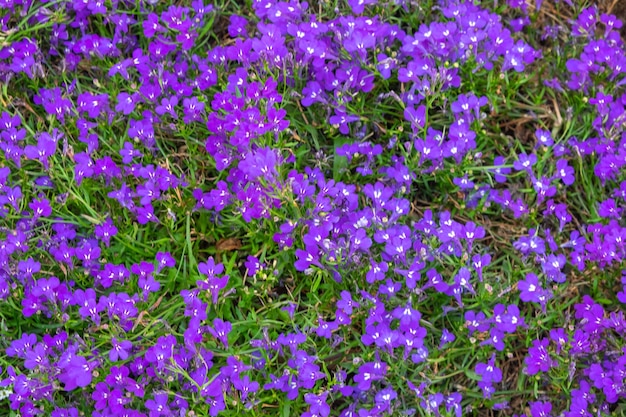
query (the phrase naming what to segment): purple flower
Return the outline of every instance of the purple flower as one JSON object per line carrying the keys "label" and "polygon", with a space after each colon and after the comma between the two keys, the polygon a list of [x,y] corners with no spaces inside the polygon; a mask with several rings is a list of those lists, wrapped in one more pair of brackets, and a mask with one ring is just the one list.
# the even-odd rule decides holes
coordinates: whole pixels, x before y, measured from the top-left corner
{"label": "purple flower", "polygon": [[484,313],[482,312],[475,313],[475,312],[471,310],[466,312],[464,317],[465,321],[465,325],[468,329],[470,336],[476,331],[480,332],[484,332],[488,330],[490,326]]}
{"label": "purple flower", "polygon": [[446,329],[444,328],[442,332],[442,335],[440,341],[439,349],[442,349],[446,345],[451,342],[453,342],[456,338],[456,336],[452,333]]}
{"label": "purple flower", "polygon": [[533,252],[539,255],[545,254],[545,242],[542,238],[537,235],[537,229],[530,229],[528,235],[529,236],[523,236],[513,243],[514,247],[525,255],[529,255],[532,251]]}
{"label": "purple flower", "polygon": [[488,103],[488,99],[486,97],[482,97],[479,99],[472,93],[468,94],[470,95],[460,94],[456,101],[451,104],[451,110],[456,114],[463,113],[464,116],[469,119],[470,124],[473,119],[479,117],[480,108]]}
{"label": "purple flower", "polygon": [[354,250],[360,250],[364,252],[368,251],[372,244],[372,240],[367,235],[366,231],[363,229],[358,229],[355,233],[351,238],[351,242],[353,245]]}
{"label": "purple flower", "polygon": [[168,252],[158,252],[155,257],[157,264],[156,272],[159,273],[166,267],[171,268],[175,266],[176,262],[172,255]]}
{"label": "purple flower", "polygon": [[299,368],[298,373],[298,385],[303,388],[308,389],[313,389],[317,381],[326,377],[326,375],[322,372],[320,372],[319,366],[315,364],[307,362]]}
{"label": "purple flower", "polygon": [[426,397],[420,404],[423,410],[427,412],[428,414],[432,414],[439,415],[439,408],[441,404],[442,404],[444,400],[444,396],[440,392],[435,394],[431,394]]}
{"label": "purple flower", "polygon": [[604,318],[605,312],[603,306],[595,302],[589,296],[585,295],[583,298],[583,302],[575,305],[574,307],[575,311],[575,316],[577,319],[581,319],[582,324],[585,331],[590,333],[600,329],[604,326]]}
{"label": "purple flower", "polygon": [[623,209],[617,206],[616,201],[611,198],[601,201],[598,205],[598,216],[609,219],[620,219],[622,216]]}
{"label": "purple flower", "polygon": [[386,387],[377,393],[374,399],[375,405],[374,409],[382,411],[389,410],[392,405],[397,397],[398,396],[396,391],[390,387]]}
{"label": "purple flower", "polygon": [[442,243],[446,243],[451,241],[456,242],[460,241],[462,237],[463,233],[463,225],[449,218],[448,219],[449,215],[446,211],[445,220],[442,219],[441,225],[438,231],[438,236]]}
{"label": "purple flower", "polygon": [[210,278],[223,273],[224,269],[224,265],[221,263],[216,264],[213,257],[209,257],[206,262],[202,262],[198,264],[198,270],[201,274],[205,275]]}
{"label": "purple flower", "polygon": [[481,346],[486,345],[490,345],[494,347],[498,351],[503,351],[505,347],[504,340],[504,334],[501,330],[494,326],[490,331],[489,338],[480,343]]}
{"label": "purple flower", "polygon": [[226,359],[227,364],[221,368],[221,373],[225,376],[232,378],[236,377],[238,378],[241,372],[248,371],[251,367],[238,360],[234,356],[230,356]]}
{"label": "purple flower", "polygon": [[10,357],[26,358],[26,353],[34,347],[37,343],[37,335],[28,333],[24,333],[20,339],[13,340],[5,352]]}
{"label": "purple flower", "polygon": [[411,106],[406,107],[404,111],[404,115],[405,119],[409,121],[411,124],[412,129],[415,134],[419,129],[423,128],[425,123],[426,117],[426,108],[424,105],[420,105],[417,109],[415,107]]}
{"label": "purple flower", "polygon": [[83,319],[89,317],[97,324],[101,323],[100,322],[100,316],[99,314],[102,309],[98,307],[96,300],[96,294],[94,289],[90,288],[84,291],[78,288],[74,293],[73,304],[81,306],[79,309],[79,313]]}
{"label": "purple flower", "polygon": [[115,363],[118,359],[125,360],[129,357],[128,352],[132,347],[132,343],[126,340],[118,341],[114,336],[111,340],[112,348],[109,352],[109,360]]}
{"label": "purple flower", "polygon": [[523,153],[519,155],[518,160],[514,162],[513,167],[518,171],[525,171],[529,173],[532,173],[531,167],[537,162],[537,155],[533,153],[529,155]]}
{"label": "purple flower", "polygon": [[293,320],[296,309],[298,305],[296,303],[290,302],[288,305],[280,309],[283,311],[287,312],[291,320]]}
{"label": "purple flower", "polygon": [[341,299],[337,301],[337,308],[341,309],[345,313],[349,315],[352,314],[353,308],[357,308],[360,306],[358,302],[353,301],[350,292],[346,291],[342,291],[340,295],[341,295]]}
{"label": "purple flower", "polygon": [[240,379],[238,376],[233,378],[232,379],[233,386],[240,392],[241,400],[244,401],[246,400],[249,394],[258,391],[260,385],[255,381],[251,381],[248,375],[244,375],[244,377]]}
{"label": "purple flower", "polygon": [[475,368],[476,373],[481,376],[481,381],[487,383],[496,383],[501,382],[502,378],[502,373],[500,369],[495,364],[495,354],[492,354],[490,360],[486,363],[478,363]]}
{"label": "purple flower", "polygon": [[217,317],[213,323],[213,327],[207,327],[207,329],[211,335],[217,339],[223,344],[225,349],[228,349],[228,335],[232,329],[232,326],[230,322],[225,322]]}
{"label": "purple flower", "polygon": [[8,130],[12,128],[17,128],[21,126],[21,119],[18,113],[12,117],[8,112],[4,111],[0,117],[0,130]]}
{"label": "purple flower", "polygon": [[533,346],[529,348],[528,353],[525,359],[526,371],[529,375],[534,375],[540,372],[547,372],[554,366],[556,366],[556,362],[551,357],[547,350],[550,340],[546,338],[538,340],[533,340]]}
{"label": "purple flower", "polygon": [[136,150],[131,142],[125,142],[122,149],[119,152],[122,157],[122,161],[125,165],[131,163],[134,158],[139,158],[143,156],[143,155],[140,151]]}
{"label": "purple flower", "polygon": [[413,363],[417,364],[425,362],[428,358],[429,352],[426,346],[419,346],[415,351],[415,353],[411,354],[411,359]]}
{"label": "purple flower", "polygon": [[41,217],[46,217],[50,216],[52,212],[52,208],[48,199],[40,193],[39,199],[33,199],[31,203],[29,203],[29,207],[33,212],[33,219],[37,219]]}
{"label": "purple flower", "polygon": [[454,392],[445,398],[445,402],[446,412],[451,414],[454,409],[455,417],[461,417],[462,410],[461,406],[462,396],[459,392]]}
{"label": "purple flower", "polygon": [[551,417],[552,404],[548,401],[544,402],[539,401],[535,402],[529,402],[530,412],[530,417]]}
{"label": "purple flower", "polygon": [[213,259],[211,256],[206,263],[198,263],[198,269],[200,273],[208,277],[204,280],[198,280],[197,284],[199,288],[210,291],[212,295],[213,303],[217,304],[220,290],[226,287],[229,279],[229,275],[225,275],[221,278],[216,275],[223,273],[224,268],[223,264],[215,264]]}
{"label": "purple flower", "polygon": [[157,14],[153,13],[149,13],[146,18],[142,23],[143,30],[145,38],[150,38],[154,37],[157,32],[162,32],[166,29],[159,23],[159,18]]}
{"label": "purple flower", "polygon": [[562,180],[565,185],[571,185],[575,182],[574,169],[568,165],[567,160],[563,159],[559,159],[556,163],[554,177]]}
{"label": "purple flower", "polygon": [[[214,391],[207,390],[208,392],[212,392],[212,394],[209,394],[209,398],[205,401],[210,405],[209,415],[212,417],[215,417],[219,415],[221,411],[223,411],[226,407],[223,394],[221,393],[221,388],[218,386],[214,388],[213,383],[210,387]],[[216,388],[220,390],[220,391],[215,391]]]}
{"label": "purple flower", "polygon": [[348,3],[351,8],[352,8],[352,12],[356,15],[360,15],[364,12],[365,6],[369,5],[376,4],[377,0],[349,0]]}
{"label": "purple flower", "polygon": [[302,92],[302,98],[301,102],[304,107],[308,107],[317,102],[325,102],[325,95],[324,91],[322,87],[318,82],[314,81],[309,81],[305,87]]}
{"label": "purple flower", "polygon": [[554,142],[553,140],[550,132],[546,130],[540,129],[535,130],[535,135],[537,139],[537,146],[543,146],[547,147],[552,146]]}
{"label": "purple flower", "polygon": [[176,41],[181,44],[181,49],[186,51],[192,48],[198,36],[197,32],[193,31],[189,28],[190,29],[185,29],[180,32],[176,35]]}
{"label": "purple flower", "polygon": [[102,410],[106,408],[109,400],[110,394],[110,390],[106,383],[102,382],[98,382],[95,387],[95,389],[91,397],[95,402],[94,406],[96,410]]}
{"label": "purple flower", "polygon": [[470,190],[474,189],[475,185],[475,183],[474,182],[469,180],[468,176],[467,174],[460,178],[455,178],[453,179],[453,183],[458,186],[461,190]]}
{"label": "purple flower", "polygon": [[138,264],[133,264],[131,267],[131,271],[132,273],[137,275],[141,278],[146,278],[154,273],[154,265],[151,263],[144,261],[142,261]]}
{"label": "purple flower", "polygon": [[383,79],[388,79],[391,77],[391,73],[392,69],[394,69],[396,65],[395,60],[382,53],[377,56],[377,61],[378,63],[377,68],[380,74]]}
{"label": "purple flower", "polygon": [[183,104],[184,116],[183,120],[186,125],[194,121],[201,121],[205,106],[205,102],[200,102],[197,97],[193,96],[191,99],[187,98],[183,99]]}
{"label": "purple flower", "polygon": [[41,264],[33,259],[31,256],[27,260],[19,261],[18,266],[18,270],[20,273],[21,278],[18,277],[23,284],[24,282],[24,278],[32,278],[34,274],[41,270]]}
{"label": "purple flower", "polygon": [[68,351],[69,355],[65,357],[65,361],[59,366],[64,370],[58,377],[59,381],[65,384],[65,390],[72,391],[78,387],[83,388],[88,386],[92,380],[92,371],[91,366],[84,357],[76,355]]}
{"label": "purple flower", "polygon": [[95,227],[95,235],[104,242],[107,247],[109,247],[111,238],[117,234],[118,230],[114,224],[111,218],[107,218],[102,224]]}
{"label": "purple flower", "polygon": [[162,369],[169,363],[175,350],[177,344],[174,335],[160,336],[155,345],[148,349],[145,354],[145,358],[149,363],[156,364],[157,368]]}
{"label": "purple flower", "polygon": [[350,133],[349,123],[351,123],[360,120],[359,116],[353,115],[348,115],[344,110],[337,108],[339,109],[335,109],[335,114],[329,118],[329,122],[337,127],[342,134],[347,135]]}
{"label": "purple flower", "polygon": [[145,402],[145,407],[150,411],[149,416],[151,417],[168,416],[172,415],[172,411],[168,406],[168,394],[164,392],[154,394],[153,399],[150,399]]}
{"label": "purple flower", "polygon": [[338,324],[337,321],[328,322],[319,317],[318,322],[318,326],[315,330],[316,336],[323,337],[328,339],[332,339],[332,332],[338,328]]}
{"label": "purple flower", "polygon": [[117,97],[117,104],[115,110],[124,114],[124,115],[128,115],[133,112],[137,103],[139,102],[139,98],[138,93],[129,94],[125,92],[120,92]]}
{"label": "purple flower", "polygon": [[144,301],[147,301],[149,293],[156,292],[160,291],[160,282],[156,281],[153,275],[146,275],[148,276],[143,276],[138,279],[138,286],[144,294]]}
{"label": "purple flower", "polygon": [[42,88],[39,90],[39,94],[34,95],[33,101],[35,104],[42,105],[48,114],[55,115],[61,123],[64,123],[66,114],[67,116],[70,112],[72,107],[72,103],[68,98],[64,98],[60,88],[57,87],[49,90]]}
{"label": "purple flower", "polygon": [[48,366],[49,362],[48,353],[44,344],[39,342],[32,350],[27,350],[24,365],[25,369],[34,369],[39,366],[44,368]]}
{"label": "purple flower", "polygon": [[247,37],[246,27],[248,23],[248,21],[245,17],[237,15],[230,15],[230,23],[228,27],[228,32],[230,37],[235,38],[240,36]]}
{"label": "purple flower", "polygon": [[256,274],[262,267],[258,258],[251,255],[249,255],[244,265],[245,265],[247,272],[248,276],[254,277]]}
{"label": "purple flower", "polygon": [[538,281],[538,277],[533,273],[529,273],[526,275],[526,279],[518,282],[517,286],[520,291],[520,299],[525,302],[539,302],[539,298],[543,290],[540,285]]}
{"label": "purple flower", "polygon": [[359,370],[356,376],[354,376],[354,380],[357,384],[359,390],[364,391],[368,391],[374,381],[383,379],[386,372],[386,364],[383,369],[382,367],[377,367],[375,362],[366,362],[359,367]]}
{"label": "purple flower", "polygon": [[[83,178],[89,178],[93,176],[94,172],[94,164],[90,157],[88,153],[81,152],[74,155],[74,158],[76,162],[76,165],[74,170],[75,174],[75,180],[79,186],[82,182]],[[108,196],[111,197],[111,192]]]}
{"label": "purple flower", "polygon": [[388,270],[388,264],[384,261],[377,263],[373,260],[371,260],[370,263],[371,266],[366,275],[366,282],[370,284],[384,279],[385,275]]}
{"label": "purple flower", "polygon": [[10,204],[15,210],[19,210],[21,198],[22,198],[22,192],[20,186],[16,186],[12,188],[7,186],[5,189],[5,194],[6,202]]}
{"label": "purple flower", "polygon": [[508,305],[506,312],[502,317],[502,321],[500,325],[500,329],[507,333],[514,333],[518,327],[525,327],[526,325],[523,317],[521,317],[519,308],[515,305]]}
{"label": "purple flower", "polygon": [[329,391],[324,391],[318,395],[311,393],[306,393],[304,396],[305,402],[310,405],[309,413],[312,416],[316,415],[322,417],[327,417],[330,413],[330,407],[327,402]]}
{"label": "purple flower", "polygon": [[62,138],[62,134],[60,134],[55,130],[52,136],[46,132],[43,132],[38,135],[37,146],[29,145],[24,148],[24,154],[27,158],[39,160],[47,171],[49,169],[48,158],[54,155],[57,147],[58,140]]}
{"label": "purple flower", "polygon": [[263,178],[266,180],[271,182],[276,179],[277,175],[276,167],[279,166],[282,159],[275,149],[267,148],[263,148],[257,149],[246,154],[244,158],[239,163],[238,167],[242,172],[250,177],[250,179],[255,180],[258,178]]}
{"label": "purple flower", "polygon": [[130,372],[128,367],[124,365],[120,366],[113,366],[110,368],[110,372],[105,379],[106,383],[113,387],[117,387],[130,386],[135,384],[135,381],[128,377]]}
{"label": "purple flower", "polygon": [[479,239],[483,239],[485,235],[485,231],[483,227],[477,225],[471,221],[466,223],[463,229],[463,236],[470,246],[474,242],[472,241]]}
{"label": "purple flower", "polygon": [[142,207],[140,206],[135,208],[137,217],[137,221],[139,224],[144,225],[150,222],[155,223],[159,223],[159,219],[155,216],[154,211],[154,206],[151,204],[147,204]]}
{"label": "purple flower", "polygon": [[155,111],[158,115],[162,116],[167,113],[174,119],[178,119],[178,116],[176,112],[176,107],[178,104],[178,99],[175,95],[169,98],[165,98],[161,99],[161,104],[156,107]]}
{"label": "purple flower", "polygon": [[55,291],[60,283],[58,277],[50,277],[49,279],[43,278],[39,279],[33,287],[31,291],[31,294],[38,297],[43,296],[49,301],[54,302],[55,300]]}
{"label": "purple flower", "polygon": [[472,257],[472,265],[476,271],[480,282],[482,282],[483,278],[482,274],[483,268],[489,265],[491,261],[491,255],[487,254],[481,255],[477,254]]}

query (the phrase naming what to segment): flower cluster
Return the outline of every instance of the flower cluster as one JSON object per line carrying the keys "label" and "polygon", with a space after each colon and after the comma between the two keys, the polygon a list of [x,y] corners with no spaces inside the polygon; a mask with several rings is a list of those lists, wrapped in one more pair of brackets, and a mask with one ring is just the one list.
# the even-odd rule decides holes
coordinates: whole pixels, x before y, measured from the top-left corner
{"label": "flower cluster", "polygon": [[[246,5],[187,2],[72,0],[49,2],[2,0],[0,10],[0,243],[0,406],[22,416],[160,416],[256,414],[347,417],[411,415],[460,416],[487,410],[507,410],[524,417],[611,415],[626,397],[626,322],[622,305],[626,304],[626,174],[626,96],[622,74],[626,60],[619,19],[598,9],[554,2],[572,20],[541,26],[557,14],[542,12],[548,6],[510,0],[502,7],[461,0],[438,0],[422,5],[396,0],[350,0],[336,6],[298,1],[255,0]],[[515,390],[523,400],[508,401]]]}

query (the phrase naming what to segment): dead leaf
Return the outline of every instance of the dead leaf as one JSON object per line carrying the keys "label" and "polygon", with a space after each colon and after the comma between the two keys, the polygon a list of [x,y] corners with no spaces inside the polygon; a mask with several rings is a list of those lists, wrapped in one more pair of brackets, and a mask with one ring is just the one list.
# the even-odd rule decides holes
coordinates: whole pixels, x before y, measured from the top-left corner
{"label": "dead leaf", "polygon": [[148,310],[149,311],[153,311],[159,306],[163,299],[166,294],[162,294],[157,300]]}
{"label": "dead leaf", "polygon": [[242,247],[241,241],[239,239],[233,238],[229,238],[225,239],[222,239],[217,242],[216,246],[217,252],[231,251],[239,249]]}
{"label": "dead leaf", "polygon": [[146,315],[148,312],[145,310],[140,312],[131,331],[131,332],[133,331],[141,324],[145,326],[146,324],[143,319],[144,315]]}

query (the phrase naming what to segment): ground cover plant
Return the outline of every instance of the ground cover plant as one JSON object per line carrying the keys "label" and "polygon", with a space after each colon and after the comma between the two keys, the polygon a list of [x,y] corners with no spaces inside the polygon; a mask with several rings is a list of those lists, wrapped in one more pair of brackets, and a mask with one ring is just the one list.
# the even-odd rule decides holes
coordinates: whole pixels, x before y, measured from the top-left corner
{"label": "ground cover plant", "polygon": [[626,301],[626,133],[625,53],[615,6],[582,2],[350,0],[284,1],[0,0],[0,415],[5,416],[364,416],[609,416],[626,414],[626,355],[624,305]]}

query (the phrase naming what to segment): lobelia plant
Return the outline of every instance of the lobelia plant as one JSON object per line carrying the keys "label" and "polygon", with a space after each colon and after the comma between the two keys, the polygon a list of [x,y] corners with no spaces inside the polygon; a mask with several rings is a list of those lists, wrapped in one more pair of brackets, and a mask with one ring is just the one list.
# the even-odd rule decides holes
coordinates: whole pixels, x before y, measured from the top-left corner
{"label": "lobelia plant", "polygon": [[0,343],[0,408],[12,416],[260,416],[347,417],[421,415],[611,416],[624,414],[626,359],[625,333],[626,179],[624,44],[619,33],[622,23],[599,5],[587,7],[580,2],[503,2],[364,0],[329,3],[263,0],[236,2],[75,1],[31,2],[4,0],[0,9]]}

